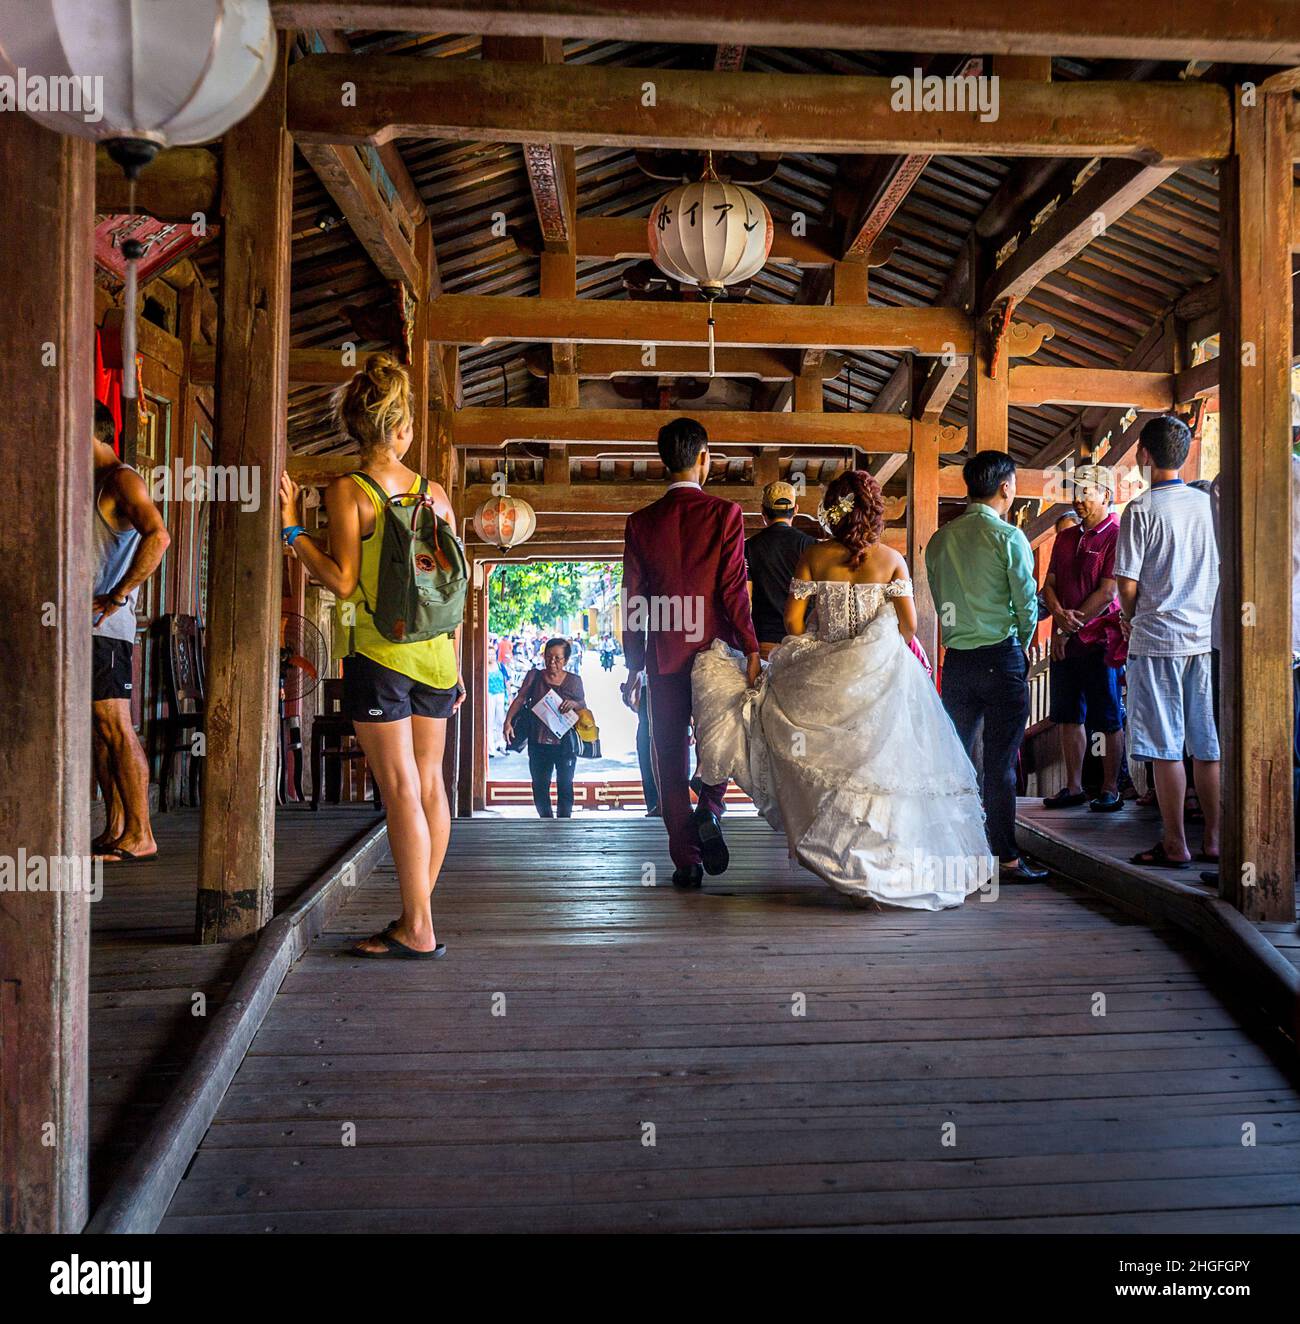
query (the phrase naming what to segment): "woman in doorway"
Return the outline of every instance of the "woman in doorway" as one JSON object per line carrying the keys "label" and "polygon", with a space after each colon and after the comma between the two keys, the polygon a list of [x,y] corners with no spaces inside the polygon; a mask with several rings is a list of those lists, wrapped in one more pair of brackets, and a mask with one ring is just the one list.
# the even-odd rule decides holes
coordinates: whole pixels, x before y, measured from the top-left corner
{"label": "woman in doorway", "polygon": [[413,395],[406,369],[388,354],[371,354],[363,367],[335,397],[335,418],[360,449],[359,471],[334,480],[327,489],[328,551],[305,533],[297,522],[299,488],[286,472],[280,482],[284,540],[314,578],[338,598],[340,635],[347,641],[343,666],[344,707],[385,802],[391,847],[401,892],[402,914],[385,929],[353,947],[355,955],[378,958],[431,959],[444,955],[446,946],[437,942],[431,914],[431,896],[448,846],[450,815],[442,768],[447,718],[459,708],[466,694],[459,665],[461,631],[420,642],[393,643],[376,629],[368,604],[377,600],[380,553],[388,497],[426,494],[439,517],[455,525],[447,493],[403,463],[413,439]]}
{"label": "woman in doorway", "polygon": [[[550,789],[553,776],[557,787],[557,813],[560,818],[572,817],[574,794],[573,781],[577,755],[576,737],[572,731],[558,738],[543,721],[532,715],[528,736],[528,753],[534,803],[540,818],[551,819]],[[543,651],[543,666],[528,673],[506,715],[503,731],[507,743],[514,741],[514,720],[522,709],[529,710],[551,690],[560,701],[560,710],[565,713],[575,712],[584,706],[585,696],[581,678],[565,669],[571,653],[571,644],[567,639],[555,638],[547,642]]]}

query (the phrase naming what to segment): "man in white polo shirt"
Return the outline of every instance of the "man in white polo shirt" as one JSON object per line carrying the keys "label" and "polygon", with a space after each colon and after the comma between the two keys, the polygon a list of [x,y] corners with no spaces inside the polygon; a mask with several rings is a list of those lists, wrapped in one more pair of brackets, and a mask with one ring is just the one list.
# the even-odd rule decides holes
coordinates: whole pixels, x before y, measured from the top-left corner
{"label": "man in white polo shirt", "polygon": [[1184,484],[1178,473],[1189,453],[1191,434],[1186,424],[1172,415],[1153,418],[1143,427],[1137,451],[1137,464],[1151,476],[1151,488],[1128,504],[1122,518],[1113,567],[1128,639],[1128,746],[1130,760],[1152,760],[1163,826],[1162,841],[1132,857],[1133,864],[1186,870],[1192,862],[1184,830],[1185,770],[1184,751],[1192,757],[1196,789],[1204,817],[1204,839],[1199,861],[1218,864],[1220,752],[1214,720],[1211,660],[1211,621],[1218,580],[1219,561],[1209,496]]}

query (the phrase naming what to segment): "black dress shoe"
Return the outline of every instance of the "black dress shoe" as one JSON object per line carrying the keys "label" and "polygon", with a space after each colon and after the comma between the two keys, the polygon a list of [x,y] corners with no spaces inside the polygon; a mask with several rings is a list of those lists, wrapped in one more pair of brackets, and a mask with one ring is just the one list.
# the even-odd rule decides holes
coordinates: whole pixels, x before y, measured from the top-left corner
{"label": "black dress shoe", "polygon": [[695,821],[704,871],[713,877],[725,872],[729,864],[729,853],[718,816],[706,810],[702,812],[696,810]]}
{"label": "black dress shoe", "polygon": [[1064,788],[1052,796],[1044,798],[1042,802],[1044,809],[1060,809],[1077,807],[1087,803],[1089,797],[1082,791],[1073,794]]}
{"label": "black dress shoe", "polygon": [[1012,868],[1001,864],[998,871],[998,883],[1024,883],[1039,882],[1048,877],[1048,871],[1021,857],[1019,863]]}
{"label": "black dress shoe", "polygon": [[675,870],[672,879],[673,886],[683,890],[688,890],[700,888],[702,884],[702,869],[700,865],[695,865],[686,870]]}

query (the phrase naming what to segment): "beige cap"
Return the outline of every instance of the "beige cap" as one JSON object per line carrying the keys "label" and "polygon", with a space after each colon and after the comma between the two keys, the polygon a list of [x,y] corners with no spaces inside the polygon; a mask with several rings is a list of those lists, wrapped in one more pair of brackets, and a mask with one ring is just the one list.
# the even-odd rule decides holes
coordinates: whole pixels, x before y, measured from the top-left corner
{"label": "beige cap", "polygon": [[764,488],[762,498],[762,507],[773,512],[794,512],[797,508],[797,498],[794,487],[790,483],[782,481],[776,481],[769,484]]}
{"label": "beige cap", "polygon": [[1076,486],[1088,486],[1101,489],[1113,498],[1116,490],[1115,478],[1111,469],[1102,465],[1084,465],[1075,467],[1073,474],[1073,481]]}

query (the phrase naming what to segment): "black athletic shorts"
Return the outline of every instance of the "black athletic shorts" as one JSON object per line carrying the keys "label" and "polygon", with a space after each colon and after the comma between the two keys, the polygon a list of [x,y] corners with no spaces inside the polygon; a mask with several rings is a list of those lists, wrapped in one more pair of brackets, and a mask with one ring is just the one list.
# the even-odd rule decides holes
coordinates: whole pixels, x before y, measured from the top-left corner
{"label": "black athletic shorts", "polygon": [[133,674],[132,661],[134,644],[130,641],[96,635],[92,637],[92,702],[131,698],[133,687]]}
{"label": "black athletic shorts", "polygon": [[424,684],[360,654],[345,657],[343,663],[344,695],[343,712],[353,722],[392,722],[415,716],[430,718],[448,718],[459,693],[459,686],[440,689]]}

